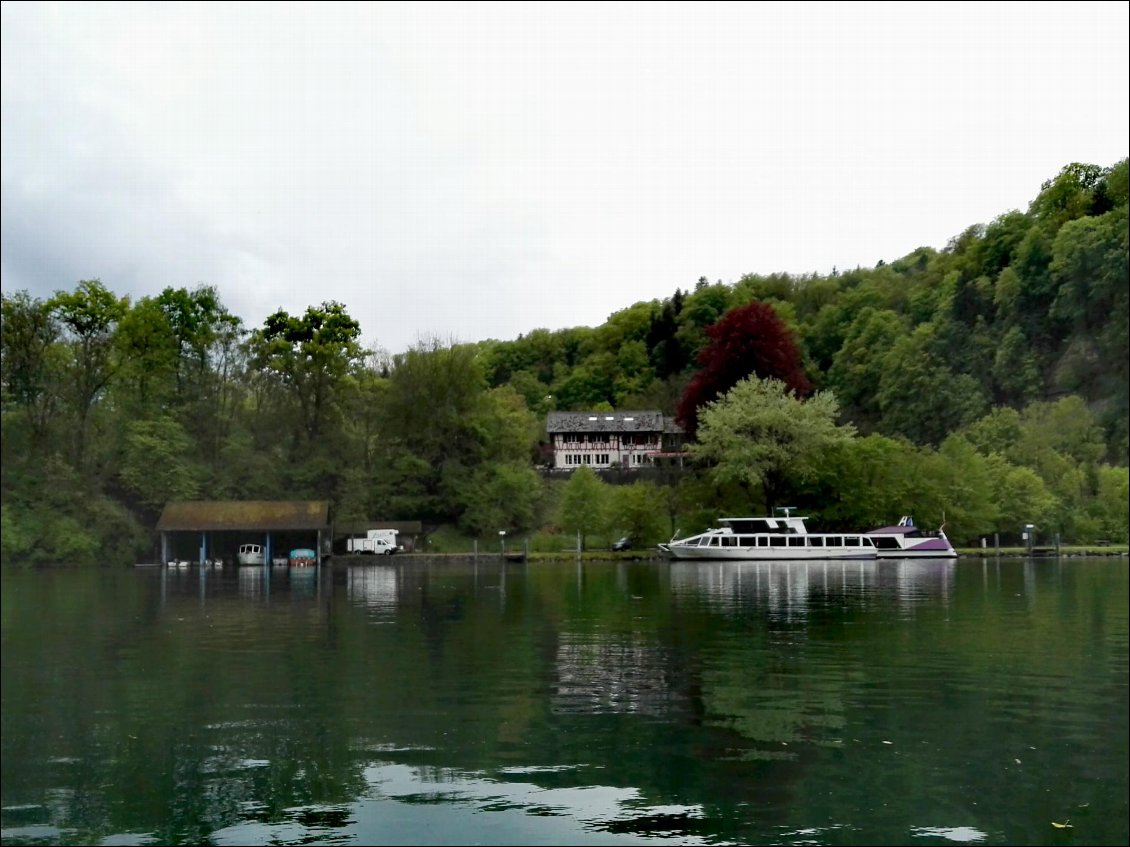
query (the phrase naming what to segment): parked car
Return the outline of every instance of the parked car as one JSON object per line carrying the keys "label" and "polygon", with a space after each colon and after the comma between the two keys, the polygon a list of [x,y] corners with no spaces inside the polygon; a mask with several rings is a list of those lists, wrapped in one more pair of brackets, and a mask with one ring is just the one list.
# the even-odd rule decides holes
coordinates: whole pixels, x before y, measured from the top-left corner
{"label": "parked car", "polygon": [[623,536],[612,544],[611,549],[613,551],[623,551],[630,550],[632,546],[632,540],[630,536]]}

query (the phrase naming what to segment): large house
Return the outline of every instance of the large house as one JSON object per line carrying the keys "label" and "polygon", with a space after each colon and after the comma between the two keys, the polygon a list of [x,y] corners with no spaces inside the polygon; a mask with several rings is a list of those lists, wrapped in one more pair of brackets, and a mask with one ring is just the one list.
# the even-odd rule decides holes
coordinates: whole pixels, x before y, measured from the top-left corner
{"label": "large house", "polygon": [[595,470],[613,468],[634,469],[664,463],[682,464],[684,433],[672,418],[656,411],[591,412],[549,412],[547,419],[547,431],[552,451],[552,469],[557,470],[572,470],[581,465],[589,465]]}

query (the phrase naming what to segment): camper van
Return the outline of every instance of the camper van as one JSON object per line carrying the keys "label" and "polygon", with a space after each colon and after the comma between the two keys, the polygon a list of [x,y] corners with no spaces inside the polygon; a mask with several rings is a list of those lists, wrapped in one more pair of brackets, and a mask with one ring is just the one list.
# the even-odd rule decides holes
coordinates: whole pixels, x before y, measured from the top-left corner
{"label": "camper van", "polygon": [[370,529],[365,538],[349,538],[347,542],[346,553],[361,554],[391,555],[401,550],[396,541],[397,531],[392,529]]}

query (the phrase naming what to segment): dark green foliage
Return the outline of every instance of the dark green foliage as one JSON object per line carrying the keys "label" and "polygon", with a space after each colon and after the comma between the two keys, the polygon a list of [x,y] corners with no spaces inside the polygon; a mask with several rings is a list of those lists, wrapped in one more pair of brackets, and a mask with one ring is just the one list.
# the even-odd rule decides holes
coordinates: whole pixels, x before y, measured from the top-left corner
{"label": "dark green foliage", "polygon": [[[596,328],[535,329],[511,341],[424,345],[380,360],[359,348],[360,327],[341,303],[323,303],[293,317],[280,309],[251,333],[223,305],[214,287],[169,288],[131,304],[92,279],[41,302],[21,291],[0,293],[0,489],[4,561],[97,563],[151,556],[155,518],[165,499],[330,499],[336,515],[357,519],[419,519],[476,534],[532,530],[545,521],[548,483],[533,472],[545,455],[544,415],[550,410],[656,409],[668,415],[719,400],[751,372],[835,394],[841,422],[865,434],[829,449],[818,472],[782,473],[769,480],[773,492],[844,528],[891,521],[910,510],[927,525],[946,519],[964,541],[1038,517],[1045,530],[1084,539],[1126,539],[1126,466],[1130,449],[1130,226],[1127,159],[1109,168],[1073,162],[1043,184],[1029,208],[965,227],[941,250],[922,246],[900,257],[825,275],[747,274],[732,284],[701,279],[668,298],[629,304]],[[572,515],[571,528],[655,535],[700,528],[720,511],[749,510],[751,480],[726,481],[688,470],[654,480],[657,490],[624,486],[594,515]],[[583,512],[583,497],[570,498],[572,512]]]}

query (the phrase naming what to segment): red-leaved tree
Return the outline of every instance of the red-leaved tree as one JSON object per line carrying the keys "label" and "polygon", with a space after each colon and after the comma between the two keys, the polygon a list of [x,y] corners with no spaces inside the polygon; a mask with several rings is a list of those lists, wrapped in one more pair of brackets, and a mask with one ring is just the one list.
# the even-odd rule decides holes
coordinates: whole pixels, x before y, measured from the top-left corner
{"label": "red-leaved tree", "polygon": [[699,409],[725,394],[740,381],[752,375],[762,378],[777,378],[800,397],[811,392],[811,384],[801,369],[800,354],[792,332],[770,305],[756,302],[727,311],[716,323],[704,329],[711,340],[702,350],[697,359],[700,369],[687,386],[676,409],[676,420],[682,425],[688,436],[693,437],[697,429]]}

